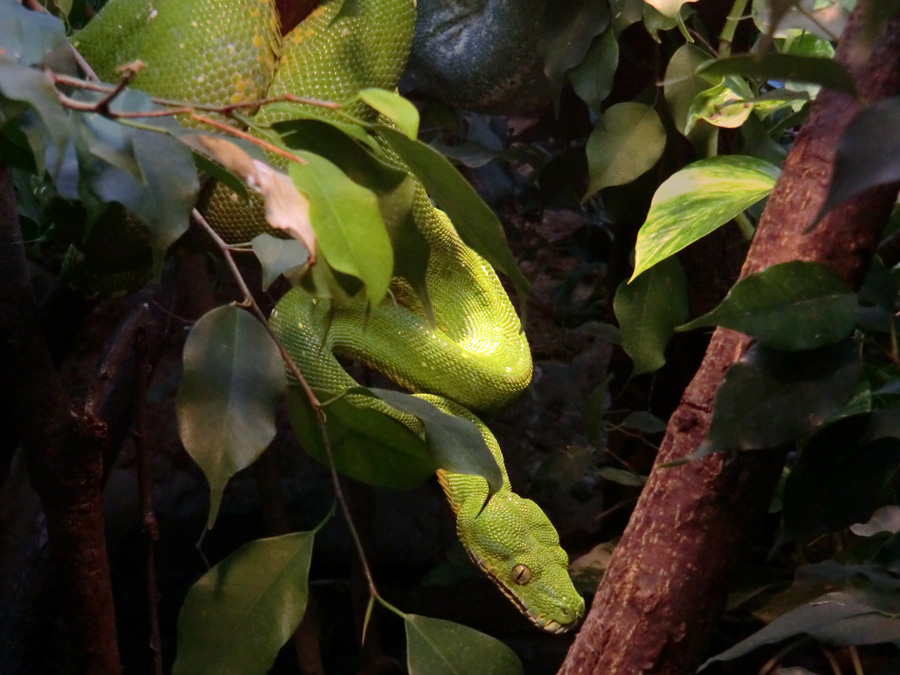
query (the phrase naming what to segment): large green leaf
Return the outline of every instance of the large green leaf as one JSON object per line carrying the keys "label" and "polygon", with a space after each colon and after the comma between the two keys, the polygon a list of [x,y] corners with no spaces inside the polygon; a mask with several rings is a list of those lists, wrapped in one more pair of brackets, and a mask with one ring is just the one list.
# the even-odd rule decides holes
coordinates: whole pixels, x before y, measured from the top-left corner
{"label": "large green leaf", "polygon": [[639,231],[636,243],[636,263],[632,281],[646,270],[723,225],[767,195],[771,190],[779,173],[778,167],[752,157],[733,155],[709,158],[695,162],[670,177],[656,190],[646,221]]}
{"label": "large green leaf", "polygon": [[263,675],[269,672],[280,649],[295,631],[304,615],[308,599],[308,576],[315,532],[300,532],[269,539],[260,539],[246,544],[213,567],[190,588],[178,617],[178,650],[172,673],[176,675],[194,675],[201,673],[212,675]]}
{"label": "large green leaf", "polygon": [[716,393],[710,430],[697,452],[698,457],[714,452],[774,448],[802,439],[839,412],[852,395],[861,371],[859,357],[853,345],[846,341],[836,345],[805,352],[782,352],[756,344],[737,362],[730,367]]}
{"label": "large green leaf", "polygon": [[513,258],[497,215],[487,206],[470,185],[442,155],[423,143],[409,139],[402,133],[385,125],[378,125],[378,132],[391,146],[419,179],[440,208],[446,212],[463,240],[511,280],[520,296],[524,299],[528,292],[529,285]]}
{"label": "large green leaf", "polygon": [[378,304],[387,292],[393,268],[393,254],[375,194],[349,179],[336,165],[321,157],[305,151],[297,151],[297,155],[304,160],[305,164],[291,163],[290,175],[296,187],[308,197],[310,202],[310,220],[315,231],[321,253],[334,269],[358,278],[365,284],[367,298],[371,304]]}
{"label": "large green leaf", "polygon": [[664,351],[677,326],[689,315],[686,281],[683,271],[677,260],[673,258],[665,261],[630,283],[623,282],[617,290],[614,302],[614,310],[620,325],[622,347],[634,362],[633,376],[657,370],[665,364]]}
{"label": "large green leaf", "polygon": [[661,156],[665,146],[665,130],[655,109],[640,103],[627,102],[614,105],[605,111],[589,137],[586,146],[589,174],[589,184],[585,200],[601,189],[631,182],[654,166]]}
{"label": "large green leaf", "polygon": [[785,54],[772,53],[763,55],[742,55],[721,59],[702,65],[699,70],[700,74],[721,75],[735,74],[748,77],[787,81],[810,83],[828,87],[855,96],[856,92],[853,80],[841,64],[832,59]]}
{"label": "large green leaf", "polygon": [[817,216],[816,221],[837,205],[866,189],[900,180],[900,136],[895,132],[900,126],[900,96],[868,105],[857,114],[843,132],[838,142],[833,175],[826,200]]}
{"label": "large green leaf", "polygon": [[[425,441],[400,422],[384,413],[367,406],[365,398],[359,395],[335,398],[333,393],[317,392],[320,401],[325,402],[325,430],[330,441],[336,468],[339,472],[362,482],[400,489],[408,488],[420,483],[433,474],[437,467],[429,455]],[[308,452],[327,467],[328,461],[326,448],[313,411],[304,392],[297,387],[289,387],[287,399],[290,418],[295,434]]]}
{"label": "large green leaf", "polygon": [[424,426],[428,451],[435,464],[442,469],[455,473],[469,474],[481,476],[488,482],[490,496],[498,490],[504,481],[497,462],[489,450],[481,433],[474,423],[464,418],[444,412],[425,399],[400,392],[373,388],[371,392],[393,407],[414,416],[421,421]]}
{"label": "large green leaf", "polygon": [[682,331],[704,326],[721,326],[742,332],[773,348],[789,351],[809,350],[837,342],[847,337],[852,332],[856,319],[858,306],[855,292],[829,267],[811,262],[793,261],[773,266],[738,281],[720,305],[708,313],[676,329]]}
{"label": "large green leaf", "polygon": [[451,622],[412,614],[405,616],[409,675],[496,675],[520,675],[523,671],[521,662],[511,649],[496,639],[465,626]]}
{"label": "large green leaf", "polygon": [[210,529],[215,522],[225,485],[232,475],[254,463],[275,436],[275,409],[285,388],[284,367],[278,349],[262,325],[248,312],[229,305],[212,310],[196,322],[187,339],[183,352],[184,374],[176,399],[176,412],[180,437],[187,451],[200,467],[210,485],[210,508],[207,525]]}

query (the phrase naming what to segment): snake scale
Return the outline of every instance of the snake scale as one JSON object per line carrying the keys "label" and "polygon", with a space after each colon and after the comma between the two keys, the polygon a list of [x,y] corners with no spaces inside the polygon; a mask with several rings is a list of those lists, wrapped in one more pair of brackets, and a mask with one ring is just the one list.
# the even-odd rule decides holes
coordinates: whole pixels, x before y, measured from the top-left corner
{"label": "snake scale", "polygon": [[[509,402],[529,384],[532,368],[531,355],[517,316],[493,269],[461,240],[446,215],[433,205],[417,181],[412,207],[415,224],[431,248],[425,279],[433,308],[434,324],[427,317],[403,278],[392,281],[393,296],[367,312],[363,300],[352,299],[332,311],[329,301],[317,300],[298,287],[286,293],[272,313],[270,322],[313,388],[337,393],[357,385],[333,355],[355,358],[380,371],[444,411],[474,421],[502,470],[504,484],[485,506],[488,484],[479,476],[438,471],[439,480],[457,517],[458,536],[471,558],[524,614],[546,631],[561,632],[576,626],[585,608],[567,573],[567,554],[561,549],[556,531],[537,505],[511,491],[499,446],[487,427],[467,409],[490,410]],[[104,80],[117,80],[116,66],[140,58],[146,65],[132,84],[152,95],[219,106],[291,93],[299,96],[338,101],[347,100],[363,87],[394,89],[410,52],[415,22],[414,0],[355,0],[355,11],[339,14],[342,0],[327,0],[282,39],[273,0],[114,0],[72,41]],[[235,203],[225,189],[217,187],[204,205],[209,220],[228,241],[247,241],[266,227],[259,213]],[[353,403],[379,407],[421,435],[419,421],[374,399],[358,396]],[[283,110],[271,112],[262,107],[255,121],[268,124],[286,118]],[[376,113],[360,102],[351,113],[361,119],[373,119]]]}

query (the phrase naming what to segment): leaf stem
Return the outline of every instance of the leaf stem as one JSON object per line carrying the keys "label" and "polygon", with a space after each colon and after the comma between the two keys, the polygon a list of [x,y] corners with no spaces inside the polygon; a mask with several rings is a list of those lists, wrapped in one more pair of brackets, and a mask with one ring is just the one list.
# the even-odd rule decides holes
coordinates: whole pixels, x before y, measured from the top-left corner
{"label": "leaf stem", "polygon": [[724,58],[730,56],[734,37],[738,23],[744,18],[744,13],[747,4],[747,0],[735,0],[723,27],[719,37],[719,47],[718,54],[719,58]]}

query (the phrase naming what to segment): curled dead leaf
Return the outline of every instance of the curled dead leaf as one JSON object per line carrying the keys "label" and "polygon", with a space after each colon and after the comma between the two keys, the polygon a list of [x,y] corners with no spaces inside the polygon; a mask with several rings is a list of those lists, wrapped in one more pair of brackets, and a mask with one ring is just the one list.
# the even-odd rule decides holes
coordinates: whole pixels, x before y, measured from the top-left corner
{"label": "curled dead leaf", "polygon": [[309,264],[314,264],[316,257],[316,239],[309,218],[309,203],[305,196],[298,191],[288,176],[253,158],[237,145],[221,137],[201,134],[185,134],[179,139],[196,151],[218,162],[245,182],[248,187],[263,198],[265,206],[265,218],[270,226],[286,231],[289,235],[303,243],[309,252]]}

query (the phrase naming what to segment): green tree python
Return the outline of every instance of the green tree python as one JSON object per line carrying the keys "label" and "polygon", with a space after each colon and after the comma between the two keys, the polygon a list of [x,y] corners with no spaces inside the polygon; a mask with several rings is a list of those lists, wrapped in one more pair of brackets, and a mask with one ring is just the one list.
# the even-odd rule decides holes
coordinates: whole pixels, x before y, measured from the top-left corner
{"label": "green tree python", "polygon": [[[567,557],[548,518],[535,503],[512,493],[496,438],[467,408],[490,410],[509,402],[529,384],[532,367],[530,352],[517,316],[492,268],[461,241],[449,219],[430,202],[423,188],[417,184],[413,205],[414,223],[431,247],[426,279],[435,321],[433,325],[402,278],[392,281],[392,296],[366,314],[363,301],[350,300],[332,312],[328,301],[315,300],[303,290],[295,287],[280,300],[269,320],[313,389],[340,392],[357,385],[332,354],[355,358],[382,372],[446,412],[474,421],[504,474],[503,487],[484,505],[489,489],[483,477],[439,471],[439,480],[457,517],[457,534],[471,558],[524,614],[546,631],[561,632],[576,626],[585,608],[567,573]],[[355,11],[338,14],[342,0],[328,0],[282,39],[273,0],[113,0],[73,41],[104,81],[117,80],[116,66],[140,58],[146,65],[133,84],[155,96],[218,105],[270,98],[286,93],[332,101],[346,100],[362,87],[395,88],[412,44],[415,18],[414,0],[359,0]],[[209,220],[228,241],[247,241],[266,227],[259,214],[239,205],[218,187],[205,206]],[[378,406],[421,435],[418,420],[366,396],[363,405]],[[261,109],[256,121],[268,124],[286,116]],[[372,120],[375,112],[360,102],[352,114]]]}

